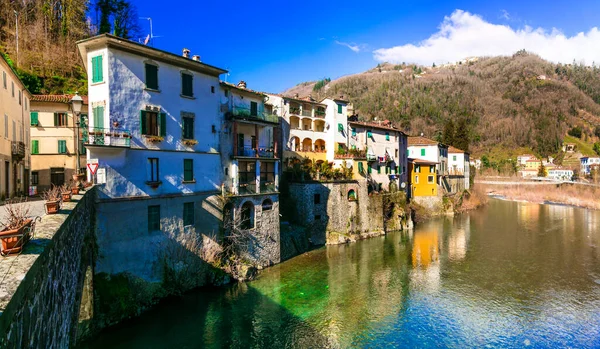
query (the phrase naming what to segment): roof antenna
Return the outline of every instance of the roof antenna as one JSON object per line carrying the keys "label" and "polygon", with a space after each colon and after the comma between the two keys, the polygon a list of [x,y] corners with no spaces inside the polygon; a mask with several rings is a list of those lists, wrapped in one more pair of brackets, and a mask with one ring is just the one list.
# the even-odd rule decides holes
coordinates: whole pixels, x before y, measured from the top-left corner
{"label": "roof antenna", "polygon": [[139,17],[140,19],[144,19],[149,21],[150,29],[150,33],[144,40],[144,45],[148,45],[149,43],[152,48],[154,43],[153,39],[162,37],[164,36],[155,36],[153,35],[153,31],[152,18],[148,17]]}

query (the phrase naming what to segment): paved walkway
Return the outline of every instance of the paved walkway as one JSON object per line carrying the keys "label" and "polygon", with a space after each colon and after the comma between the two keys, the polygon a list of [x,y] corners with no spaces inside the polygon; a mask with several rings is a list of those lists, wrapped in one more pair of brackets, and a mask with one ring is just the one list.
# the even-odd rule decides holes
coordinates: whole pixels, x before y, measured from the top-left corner
{"label": "paved walkway", "polygon": [[[43,216],[46,214],[44,205],[45,201],[39,199],[35,199],[21,204],[20,205],[28,205],[30,210],[29,215],[30,217]],[[5,204],[0,207],[0,223],[5,221],[8,215],[5,208]],[[0,225],[0,230],[2,227]]]}

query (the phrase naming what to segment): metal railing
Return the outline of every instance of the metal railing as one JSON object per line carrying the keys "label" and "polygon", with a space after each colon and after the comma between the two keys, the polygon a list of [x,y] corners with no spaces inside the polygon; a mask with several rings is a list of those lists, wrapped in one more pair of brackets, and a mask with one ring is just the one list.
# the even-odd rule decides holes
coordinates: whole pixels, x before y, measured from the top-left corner
{"label": "metal railing", "polygon": [[256,186],[255,182],[251,182],[253,183],[240,183],[238,193],[239,191],[239,195],[252,194],[256,194]]}
{"label": "metal railing", "polygon": [[269,193],[276,192],[275,183],[273,182],[262,182],[261,180],[260,185],[260,193]]}
{"label": "metal railing", "polygon": [[11,152],[13,156],[18,157],[24,157],[25,155],[25,147],[24,142],[17,141],[13,141],[11,144]]}
{"label": "metal railing", "polygon": [[301,113],[301,117],[302,116],[312,117],[312,112],[309,108],[309,110],[305,110],[303,109]]}
{"label": "metal railing", "polygon": [[116,146],[114,147],[130,147],[131,141],[131,134],[129,130],[112,129],[102,128],[94,128],[89,130],[83,138],[84,144],[88,145]]}
{"label": "metal railing", "polygon": [[254,157],[273,158],[275,157],[274,150],[271,148],[259,147],[258,150],[248,146],[241,146],[243,147],[238,147],[238,149],[237,156],[250,157]]}
{"label": "metal railing", "polygon": [[261,110],[251,110],[250,108],[242,106],[234,106],[232,112],[233,116],[237,118],[249,120],[254,120],[267,122],[272,123],[279,123],[279,116],[267,113]]}

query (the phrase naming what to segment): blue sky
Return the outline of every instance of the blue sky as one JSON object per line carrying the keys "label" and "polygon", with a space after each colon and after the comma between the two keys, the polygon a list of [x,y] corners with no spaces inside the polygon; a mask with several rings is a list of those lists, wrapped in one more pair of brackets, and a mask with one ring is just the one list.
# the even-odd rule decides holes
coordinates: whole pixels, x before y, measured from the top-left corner
{"label": "blue sky", "polygon": [[[570,62],[575,59],[591,64],[590,60],[600,61],[600,31],[590,31],[600,23],[600,1],[459,1],[306,1],[299,2],[275,1],[194,1],[172,0],[167,3],[157,0],[132,0],[137,7],[140,17],[152,17],[155,37],[154,46],[171,52],[180,53],[183,47],[189,48],[193,54],[199,54],[204,62],[230,70],[229,82],[247,81],[249,88],[270,92],[280,92],[300,82],[327,77],[335,78],[369,69],[381,61],[416,62],[429,65],[434,61],[439,64],[475,55],[509,54],[524,46],[550,60]],[[148,21],[139,20],[144,32],[149,32]],[[581,32],[583,37],[573,37]]]}

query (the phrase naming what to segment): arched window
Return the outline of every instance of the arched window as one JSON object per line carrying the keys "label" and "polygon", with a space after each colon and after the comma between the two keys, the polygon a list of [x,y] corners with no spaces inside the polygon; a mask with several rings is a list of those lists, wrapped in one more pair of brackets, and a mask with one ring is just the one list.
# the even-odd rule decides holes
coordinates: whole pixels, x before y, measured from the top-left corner
{"label": "arched window", "polygon": [[242,205],[241,212],[241,218],[240,227],[245,230],[254,228],[254,206],[252,202],[248,201]]}
{"label": "arched window", "polygon": [[348,201],[356,201],[357,199],[356,193],[355,190],[351,189],[352,190],[349,190],[347,195],[348,199]]}
{"label": "arched window", "polygon": [[262,203],[262,211],[267,211],[272,210],[273,204],[272,200],[268,199],[265,199]]}

